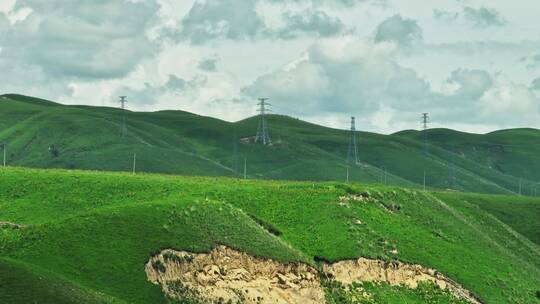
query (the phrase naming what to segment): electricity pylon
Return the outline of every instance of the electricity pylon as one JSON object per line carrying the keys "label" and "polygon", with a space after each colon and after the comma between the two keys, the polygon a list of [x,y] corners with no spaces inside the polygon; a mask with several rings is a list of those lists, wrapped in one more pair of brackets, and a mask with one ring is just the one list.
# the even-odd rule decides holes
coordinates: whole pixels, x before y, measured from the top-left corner
{"label": "electricity pylon", "polygon": [[255,139],[255,143],[262,142],[263,144],[264,145],[271,144],[271,141],[269,135],[266,119],[266,113],[270,111],[270,110],[266,107],[271,105],[265,101],[269,99],[267,98],[259,98],[259,103],[257,104],[259,107],[258,112],[260,113],[259,116],[259,124],[257,132]]}
{"label": "electricity pylon", "polygon": [[357,164],[359,163],[358,158],[358,154],[356,136],[355,117],[351,117],[350,137],[348,150],[347,157],[347,162],[351,164]]}
{"label": "electricity pylon", "polygon": [[424,152],[427,156],[428,150],[428,141],[427,132],[429,120],[429,114],[427,113],[422,113],[422,120],[424,135]]}
{"label": "electricity pylon", "polygon": [[127,102],[127,96],[119,96],[120,100],[119,103],[120,101],[122,112],[122,116],[120,130],[121,137],[125,137],[127,135],[127,131],[125,113],[125,105]]}

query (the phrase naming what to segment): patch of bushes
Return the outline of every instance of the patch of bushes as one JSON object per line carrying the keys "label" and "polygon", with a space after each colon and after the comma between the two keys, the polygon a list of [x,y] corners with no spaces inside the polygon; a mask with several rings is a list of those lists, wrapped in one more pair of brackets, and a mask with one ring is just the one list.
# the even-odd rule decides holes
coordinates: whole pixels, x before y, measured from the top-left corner
{"label": "patch of bushes", "polygon": [[164,264],[159,260],[154,260],[152,263],[152,268],[157,271],[162,273],[166,271],[166,268]]}
{"label": "patch of bushes", "polygon": [[188,254],[181,256],[173,253],[168,252],[162,255],[165,261],[170,262],[174,262],[179,264],[184,263],[190,263],[192,262],[194,258],[192,255]]}

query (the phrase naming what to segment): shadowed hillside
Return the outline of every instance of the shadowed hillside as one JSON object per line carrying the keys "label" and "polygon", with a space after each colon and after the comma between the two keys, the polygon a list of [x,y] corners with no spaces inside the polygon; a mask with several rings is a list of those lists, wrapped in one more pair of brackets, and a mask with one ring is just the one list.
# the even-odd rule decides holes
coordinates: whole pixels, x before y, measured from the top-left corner
{"label": "shadowed hillside", "polygon": [[[113,108],[82,106],[67,106],[40,99],[18,95],[5,95],[0,98],[0,142],[7,143],[8,165],[35,167],[131,171],[136,153],[136,171],[192,175],[243,177],[245,162],[248,178],[302,180],[346,180],[348,166],[350,181],[420,187],[423,183],[425,170],[427,187],[489,193],[518,193],[521,178],[521,193],[533,196],[535,182],[540,179],[536,170],[526,170],[540,165],[537,159],[540,134],[538,130],[509,130],[480,135],[438,129],[428,130],[429,154],[424,154],[423,133],[415,131],[404,131],[390,136],[358,131],[358,146],[360,165],[345,164],[349,137],[348,131],[328,128],[280,115],[267,116],[273,145],[267,146],[251,143],[248,138],[255,136],[259,118],[254,117],[233,123],[180,111],[132,112]],[[121,122],[124,115],[127,123],[127,136],[121,137]]]}

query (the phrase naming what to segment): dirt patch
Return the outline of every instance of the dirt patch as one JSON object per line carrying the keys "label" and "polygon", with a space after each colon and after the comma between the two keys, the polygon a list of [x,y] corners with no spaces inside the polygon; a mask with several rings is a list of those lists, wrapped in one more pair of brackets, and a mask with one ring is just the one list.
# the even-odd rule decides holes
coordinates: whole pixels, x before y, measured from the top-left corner
{"label": "dirt patch", "polygon": [[[325,303],[325,295],[322,289],[318,271],[309,265],[298,263],[285,264],[269,259],[256,258],[244,253],[220,245],[210,252],[197,254],[167,249],[152,257],[145,265],[145,270],[149,280],[156,285],[160,285],[167,296],[177,299],[188,298],[206,303],[287,304],[297,303],[314,304]],[[422,282],[432,282],[444,290],[450,291],[454,296],[474,304],[482,304],[475,296],[460,285],[435,270],[417,265],[360,258],[355,260],[340,261],[332,264],[322,259],[318,259],[322,266],[322,270],[329,279],[348,285],[354,282],[374,282],[392,285],[403,285],[414,289]]]}
{"label": "dirt patch", "polygon": [[339,282],[347,285],[356,282],[373,282],[384,283],[395,286],[398,285],[404,285],[410,288],[417,288],[420,282],[432,282],[444,290],[448,290],[457,297],[466,300],[471,303],[478,304],[482,303],[478,299],[467,290],[457,283],[444,276],[435,270],[418,265],[405,264],[400,262],[388,262],[377,260],[373,260],[362,258],[357,258],[359,259],[342,261],[332,264],[324,264],[323,268],[327,275]]}
{"label": "dirt patch", "polygon": [[256,258],[246,254],[220,245],[209,253],[194,254],[183,251],[165,250],[150,259],[145,266],[145,270],[149,279],[152,283],[161,285],[162,289],[169,297],[176,298],[186,297],[205,302],[216,303],[238,303],[283,304],[296,303],[317,304],[325,302],[325,297],[320,282],[317,270],[310,266],[299,263],[284,264],[268,259]]}

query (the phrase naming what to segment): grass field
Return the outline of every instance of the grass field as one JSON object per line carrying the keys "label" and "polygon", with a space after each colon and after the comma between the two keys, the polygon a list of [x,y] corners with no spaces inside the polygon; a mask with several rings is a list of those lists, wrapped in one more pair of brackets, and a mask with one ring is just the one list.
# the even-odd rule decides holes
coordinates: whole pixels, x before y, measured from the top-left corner
{"label": "grass field", "polygon": [[[540,285],[540,248],[535,235],[540,200],[499,196],[428,192],[386,186],[324,182],[259,181],[219,177],[185,177],[161,175],[8,168],[0,170],[0,232],[0,269],[0,299],[2,303],[18,303],[21,298],[28,302],[39,299],[41,303],[83,302],[167,303],[161,290],[147,281],[143,266],[150,256],[165,248],[199,252],[208,251],[217,244],[223,244],[257,256],[273,258],[282,261],[302,261],[316,265],[319,260],[336,261],[360,256],[413,263],[435,268],[473,292],[486,303],[540,303],[535,295]],[[363,287],[369,289],[382,303],[427,303],[454,303],[452,298],[429,286],[415,290],[369,284]],[[346,296],[337,291],[327,294],[329,303],[349,303]],[[361,193],[370,197],[367,202],[344,201],[339,197]],[[529,212],[526,222],[517,220],[524,212],[524,208]],[[522,204],[530,207],[513,208]]]}
{"label": "grass field", "polygon": [[[325,181],[345,181],[348,167],[350,181],[366,183],[386,183],[391,185],[421,188],[426,171],[426,183],[429,188],[482,193],[511,194],[519,192],[521,182],[523,194],[533,196],[540,180],[538,155],[540,130],[524,129],[508,130],[482,135],[438,129],[428,130],[429,145],[428,154],[424,153],[423,132],[405,131],[390,136],[358,131],[358,148],[361,165],[346,165],[346,158],[349,135],[347,131],[323,127],[286,116],[272,115],[267,118],[274,145],[267,147],[245,142],[240,139],[254,136],[258,123],[257,116],[233,123],[180,111],[132,112],[112,108],[81,106],[66,106],[35,98],[18,95],[2,95],[0,99],[0,143],[6,143],[8,163],[14,166],[119,171],[131,171],[135,153],[137,171],[187,175],[241,177],[247,162],[247,174],[250,178]],[[125,114],[128,132],[126,137],[120,137],[120,121]]]}

